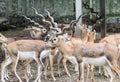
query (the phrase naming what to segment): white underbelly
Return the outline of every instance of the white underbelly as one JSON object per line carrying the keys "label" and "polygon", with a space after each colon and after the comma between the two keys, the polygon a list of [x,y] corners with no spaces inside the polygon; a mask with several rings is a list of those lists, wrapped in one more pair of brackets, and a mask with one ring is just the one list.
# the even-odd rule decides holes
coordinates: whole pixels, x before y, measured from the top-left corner
{"label": "white underbelly", "polygon": [[67,57],[67,58],[71,63],[76,64],[76,60],[77,61],[75,57],[73,56],[69,56],[71,57]]}
{"label": "white underbelly", "polygon": [[91,58],[83,57],[83,62],[86,64],[92,64],[96,66],[101,66],[106,64],[107,62],[106,63],[106,59],[103,55],[102,57],[96,58]]}
{"label": "white underbelly", "polygon": [[35,56],[35,52],[34,51],[28,52],[24,52],[18,51],[18,56],[20,60],[31,59]]}
{"label": "white underbelly", "polygon": [[43,50],[40,55],[40,58],[44,58],[49,56],[51,52],[51,50]]}

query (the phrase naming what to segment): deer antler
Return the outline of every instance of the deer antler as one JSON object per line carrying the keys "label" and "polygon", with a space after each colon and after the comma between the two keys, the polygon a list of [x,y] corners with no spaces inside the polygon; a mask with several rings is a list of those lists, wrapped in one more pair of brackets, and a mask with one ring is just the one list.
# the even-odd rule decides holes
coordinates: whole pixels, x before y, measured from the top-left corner
{"label": "deer antler", "polygon": [[40,16],[41,18],[42,16],[42,21],[44,24],[48,24],[50,29],[51,27],[52,29],[52,25],[51,22],[47,21],[46,21],[45,17],[41,14],[38,14],[37,10],[33,7],[31,8],[34,9],[36,15]]}
{"label": "deer antler", "polygon": [[52,22],[53,27],[57,27],[57,23],[55,22],[53,17],[51,16],[49,11],[45,9],[45,13],[46,11],[48,16],[50,19],[51,24]]}
{"label": "deer antler", "polygon": [[29,22],[34,24],[34,25],[39,27],[40,28],[45,28],[43,26],[33,20],[32,20],[26,16],[24,14],[23,17],[27,20],[29,20]]}
{"label": "deer antler", "polygon": [[32,8],[35,12],[35,14],[43,18],[41,19],[44,20],[45,20],[45,17],[41,14],[39,14],[37,10],[33,7]]}

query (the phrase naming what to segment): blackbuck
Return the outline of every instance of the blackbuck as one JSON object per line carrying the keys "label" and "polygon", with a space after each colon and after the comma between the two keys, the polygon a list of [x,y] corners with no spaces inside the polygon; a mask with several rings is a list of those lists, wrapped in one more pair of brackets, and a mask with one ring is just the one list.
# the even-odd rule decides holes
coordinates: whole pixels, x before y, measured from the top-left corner
{"label": "blackbuck", "polygon": [[[40,40],[17,40],[19,41],[15,41],[11,43],[10,43],[6,46],[7,52],[7,54],[10,56],[4,60],[1,65],[1,71],[2,69],[1,74],[1,81],[4,82],[5,82],[4,78],[5,70],[8,65],[12,63],[12,68],[14,69],[12,69],[14,72],[16,76],[19,80],[21,82],[23,82],[18,75],[16,71],[16,66],[18,62],[18,60],[22,60],[35,59],[36,63],[37,61],[38,67],[38,73],[37,77],[34,82],[38,82],[37,81],[41,82],[40,78],[41,76],[41,71],[42,73],[41,68],[41,63],[39,59],[39,56],[42,57],[39,55],[45,46],[45,42]],[[27,78],[26,80],[28,81],[27,75],[26,77]]]}
{"label": "blackbuck", "polygon": [[89,7],[91,6],[87,3],[89,2],[83,2],[83,7],[91,12],[90,13],[89,16],[90,14],[90,18],[83,18],[82,22],[84,23],[82,24],[92,25],[96,24],[98,20],[100,22],[101,22],[102,16],[103,15],[98,13],[100,12],[96,12],[93,8]]}
{"label": "blackbuck", "polygon": [[[87,29],[87,28],[80,28],[82,30],[82,38],[81,38],[82,41],[80,41],[80,38],[78,39],[78,41],[74,40],[78,38],[74,38],[73,36],[72,38],[70,39],[72,42],[73,45],[75,46],[75,44],[73,44],[73,40],[76,43],[77,46],[79,45],[82,43],[82,44],[89,44],[90,45],[90,44],[93,44],[96,37],[96,31],[95,30],[94,31],[92,31],[93,30]],[[89,68],[90,67],[87,63],[86,68],[87,68],[86,82],[88,82],[89,71],[90,69]],[[93,65],[91,66],[92,77],[91,78],[93,81],[94,82],[94,71],[93,71]],[[80,43],[80,42],[82,42]],[[79,42],[79,43],[78,43]],[[76,47],[75,48],[76,48]]]}
{"label": "blackbuck", "polygon": [[[0,33],[0,42],[2,43],[1,46],[2,56],[6,59],[10,56],[6,53],[8,53],[6,47],[9,43],[13,42],[20,39],[31,39],[28,37],[21,37],[23,38],[18,37],[14,37],[8,38],[4,36],[4,35]],[[7,81],[9,78],[9,76],[7,68],[6,67],[4,77]]]}
{"label": "blackbuck", "polygon": [[[86,44],[80,44],[76,47],[78,48],[71,47],[71,45],[68,46],[68,45],[65,41],[60,39],[60,38],[55,37],[50,40],[52,41],[49,41],[47,45],[51,47],[57,47],[63,54],[64,58],[67,58],[62,60],[65,62],[67,59],[71,59],[71,57],[73,57],[77,58],[78,62],[81,66],[82,67],[79,74],[80,78],[79,77],[79,82],[81,82],[82,79],[82,81],[83,82],[84,82],[84,64],[92,64],[96,66],[102,66],[104,65],[110,76],[111,77],[110,82],[113,82],[115,77],[115,73],[113,72],[116,72],[119,76],[120,74],[120,69],[118,65],[117,64],[118,58],[119,56],[118,51],[118,47],[115,46],[110,44],[102,43],[95,43],[90,45]],[[64,65],[66,70],[67,70],[67,67]],[[67,72],[69,75],[68,71]],[[62,63],[64,64],[66,63]],[[82,74],[82,78],[81,77]]]}
{"label": "blackbuck", "polygon": [[[120,43],[120,34],[111,34],[113,35],[109,35],[105,37],[98,42],[103,43],[108,43],[114,45],[116,45],[119,49]],[[104,75],[108,77],[108,75],[103,66],[104,71]],[[99,73],[102,74],[101,70],[101,66],[99,69]]]}
{"label": "blackbuck", "polygon": [[95,43],[90,45],[84,44],[83,44],[76,48],[76,49],[73,54],[74,55],[75,55],[78,60],[79,64],[80,64],[81,68],[79,75],[79,82],[82,82],[80,81],[84,82],[84,64],[91,64],[95,66],[104,66],[108,73],[109,73],[110,77],[110,82],[114,82],[115,77],[115,73],[118,73],[116,74],[120,75],[120,69],[117,63],[118,61],[119,55],[118,51],[118,47],[115,46],[115,45],[104,43]]}
{"label": "blackbuck", "polygon": [[23,29],[25,30],[29,30],[30,31],[30,35],[32,39],[37,39],[44,40],[45,37],[47,33],[47,31],[44,27],[42,28],[37,27],[33,26],[31,27]]}

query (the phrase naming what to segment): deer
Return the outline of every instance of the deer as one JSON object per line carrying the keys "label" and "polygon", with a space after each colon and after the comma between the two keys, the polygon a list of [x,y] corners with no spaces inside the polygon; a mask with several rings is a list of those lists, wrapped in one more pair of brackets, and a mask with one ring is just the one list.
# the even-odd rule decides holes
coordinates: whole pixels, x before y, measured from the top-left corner
{"label": "deer", "polygon": [[95,25],[93,24],[97,23],[98,20],[100,22],[102,19],[102,14],[98,14],[100,13],[96,11],[92,8],[90,8],[90,4],[89,6],[88,2],[81,2],[83,3],[83,7],[88,10],[90,11],[90,18],[83,18],[82,22],[83,20],[83,24],[91,25]]}
{"label": "deer", "polygon": [[78,55],[76,56],[78,59],[78,63],[79,61],[80,66],[82,66],[80,71],[81,71],[79,75],[79,82],[82,82],[80,81],[84,82],[84,64],[91,64],[95,66],[104,66],[107,71],[109,74],[111,78],[110,77],[110,82],[114,82],[115,75],[114,70],[119,76],[120,74],[120,69],[117,63],[118,61],[119,56],[118,52],[118,48],[114,45],[103,43],[95,43],[92,45],[86,45],[88,44],[81,45],[77,48],[76,49],[74,53],[72,54],[74,55]]}
{"label": "deer", "polygon": [[[97,66],[102,65],[100,66],[104,65],[108,71],[110,76],[111,76],[110,82],[113,82],[114,80],[115,75],[114,70],[119,76],[120,74],[120,70],[118,65],[117,64],[118,59],[119,55],[118,52],[118,48],[115,46],[110,44],[100,43],[96,43],[89,45],[85,44],[81,44],[74,49],[73,47],[69,52],[68,51],[66,55],[65,53],[69,46],[67,45],[65,41],[59,38],[55,37],[50,40],[52,41],[49,41],[47,45],[51,47],[55,47],[59,48],[61,52],[65,52],[63,53],[64,58],[70,58],[70,56],[72,56],[76,57],[79,64],[80,66],[82,63],[82,73],[81,70],[78,71],[80,71],[79,76],[79,82],[81,82],[81,79],[82,79],[82,82],[84,82],[84,76],[83,78],[84,72],[83,74],[84,66],[83,68],[84,64],[92,64]],[[92,61],[97,61],[97,63],[95,62]],[[81,74],[82,74],[82,78],[81,78]],[[70,55],[67,55],[68,53]],[[115,49],[112,49],[113,48]]]}
{"label": "deer", "polygon": [[[1,46],[1,50],[3,55],[4,53],[3,57],[5,57],[5,59],[9,57],[9,55],[7,53],[7,49],[6,48],[7,44],[12,43],[10,42],[16,41],[16,37],[10,38],[5,37],[4,35],[0,33],[0,43],[2,43]],[[4,75],[5,79],[9,80],[8,79],[9,77],[7,69],[4,70],[6,70],[5,73],[5,77]]]}
{"label": "deer", "polygon": [[33,27],[23,29],[26,30],[30,31],[30,35],[32,39],[37,39],[44,40],[45,37],[47,33],[47,30],[44,28],[39,28],[35,26],[31,26]]}
{"label": "deer", "polygon": [[[5,53],[4,57],[5,55],[5,59],[9,57],[9,55],[7,53],[6,47],[8,44],[17,40],[23,39],[27,40],[25,39],[31,39],[33,38],[25,37],[20,37],[22,38],[18,37],[10,37],[8,38],[4,36],[4,35],[0,33],[1,38],[0,38],[2,45],[1,44],[1,49],[3,53],[4,55]],[[42,33],[41,34],[41,29],[36,27],[30,27],[32,28],[27,28],[27,30],[29,30],[33,31],[31,30],[35,31],[35,35],[34,33],[35,36],[39,34],[39,37],[41,37]],[[5,73],[6,71],[5,75],[5,79],[8,80],[9,78],[9,76],[7,72],[7,68],[6,70]],[[26,74],[26,72],[23,73],[25,73],[24,76],[27,77],[25,76],[28,75],[32,76],[30,70],[28,71],[27,69],[28,73]],[[28,69],[29,65],[27,66],[26,63],[23,64],[25,68],[26,67],[26,65]],[[42,29],[45,34],[45,32],[46,30],[44,28]],[[26,30],[25,28],[23,31]],[[27,62],[27,61],[26,60],[26,62]]]}
{"label": "deer", "polygon": [[4,82],[5,82],[4,77],[5,69],[9,64],[13,63],[12,66],[13,69],[16,76],[19,80],[21,82],[22,82],[22,81],[16,72],[16,67],[18,60],[34,59],[35,59],[36,63],[37,61],[38,67],[38,75],[36,79],[35,78],[35,82],[38,80],[40,81],[41,71],[42,73],[41,69],[41,65],[42,66],[40,61],[39,58],[38,59],[40,53],[43,49],[45,45],[45,42],[40,40],[17,40],[19,41],[15,41],[11,43],[10,43],[6,46],[7,52],[9,56],[9,57],[4,60],[1,65],[2,70],[1,75],[2,75],[1,77],[1,81]]}
{"label": "deer", "polygon": [[[116,45],[119,49],[120,41],[120,34],[111,34],[113,35],[109,35],[105,37],[98,42],[103,43],[109,43],[113,45]],[[108,77],[108,75],[105,69],[104,68],[103,66],[104,75],[107,77]],[[99,74],[103,75],[102,74],[101,71],[101,67],[99,67]]]}
{"label": "deer", "polygon": [[28,20],[29,23],[33,23],[31,24],[33,25],[29,24],[31,26],[26,26],[28,27],[23,30],[29,30],[30,32],[31,38],[34,39],[39,39],[44,40],[45,36],[47,35],[47,31],[49,31],[42,25],[41,25],[33,20],[32,20],[29,18],[23,15],[26,21]]}

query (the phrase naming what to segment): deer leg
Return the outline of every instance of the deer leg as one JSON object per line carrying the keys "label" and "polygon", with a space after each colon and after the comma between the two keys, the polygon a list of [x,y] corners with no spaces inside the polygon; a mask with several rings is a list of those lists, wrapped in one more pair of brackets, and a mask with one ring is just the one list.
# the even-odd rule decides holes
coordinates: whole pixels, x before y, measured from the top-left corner
{"label": "deer leg", "polygon": [[60,78],[60,62],[62,58],[62,56],[60,52],[57,59],[57,64],[58,74]]}
{"label": "deer leg", "polygon": [[120,68],[117,64],[117,61],[116,60],[110,63],[108,61],[108,63],[113,70],[116,71],[116,72],[119,76],[120,78]]}
{"label": "deer leg", "polygon": [[79,81],[77,82],[84,82],[84,62],[81,62],[79,65]]}
{"label": "deer leg", "polygon": [[88,82],[88,78],[89,74],[90,66],[89,64],[86,64],[86,70],[87,68],[86,75],[86,82]]}
{"label": "deer leg", "polygon": [[27,72],[28,76],[32,77],[31,71],[31,67],[29,63],[27,66]]}
{"label": "deer leg", "polygon": [[80,63],[82,64],[82,76],[81,74],[82,78],[82,82],[84,82],[84,62]]}
{"label": "deer leg", "polygon": [[109,77],[108,73],[104,66],[103,67],[103,71],[105,76],[108,77]]}
{"label": "deer leg", "polygon": [[71,63],[75,65],[75,71],[78,75],[78,63],[76,58],[75,57],[71,57],[69,60]]}
{"label": "deer leg", "polygon": [[7,68],[6,67],[12,63],[12,59],[10,57],[6,59],[2,62],[1,67],[1,82],[5,82],[4,75],[5,77],[5,72]]}
{"label": "deer leg", "polygon": [[47,78],[47,68],[49,64],[48,62],[49,62],[48,58],[45,59],[45,63],[44,74],[46,80]]}
{"label": "deer leg", "polygon": [[7,68],[5,68],[5,75],[4,77],[7,81],[9,78],[9,76]]}
{"label": "deer leg", "polygon": [[34,59],[29,59],[27,60],[23,63],[23,64],[25,71],[24,69],[24,74],[23,78],[27,79],[25,80],[28,81],[29,80],[28,76],[32,77],[31,70],[30,72],[31,67],[30,69],[30,62]]}
{"label": "deer leg", "polygon": [[54,71],[53,64],[53,55],[49,55],[50,63],[51,75],[54,81],[56,81],[56,77],[55,79],[54,74],[53,69]]}
{"label": "deer leg", "polygon": [[91,65],[91,69],[90,67],[92,75],[91,78],[92,82],[95,82],[94,75],[94,65]]}
{"label": "deer leg", "polygon": [[105,68],[108,72],[110,76],[111,77],[110,82],[114,82],[114,80],[115,76],[116,76],[114,71],[111,70],[113,69],[109,68],[111,67],[107,65],[106,67],[105,65]]}
{"label": "deer leg", "polygon": [[65,70],[68,76],[71,77],[70,73],[68,71],[66,64],[67,59],[64,57],[64,59],[62,60],[64,67]]}
{"label": "deer leg", "polygon": [[42,67],[40,63],[39,58],[38,59],[35,55],[34,58],[38,65],[38,69],[37,67],[38,73],[36,79],[35,78],[34,82],[41,82],[41,76],[42,72],[41,67]]}
{"label": "deer leg", "polygon": [[77,82],[81,82],[82,78],[81,75],[82,77],[82,64],[83,63],[79,62],[79,81]]}
{"label": "deer leg", "polygon": [[19,81],[19,82],[23,82],[17,73],[16,69],[19,59],[19,57],[16,58],[18,59],[13,59],[13,66],[14,72]]}
{"label": "deer leg", "polygon": [[100,65],[99,68],[99,74],[102,75],[102,70],[101,72],[102,67]]}

